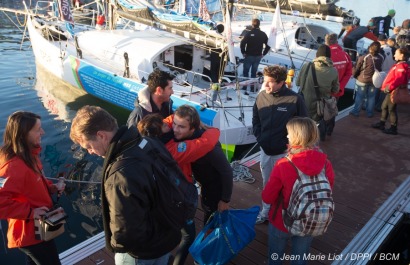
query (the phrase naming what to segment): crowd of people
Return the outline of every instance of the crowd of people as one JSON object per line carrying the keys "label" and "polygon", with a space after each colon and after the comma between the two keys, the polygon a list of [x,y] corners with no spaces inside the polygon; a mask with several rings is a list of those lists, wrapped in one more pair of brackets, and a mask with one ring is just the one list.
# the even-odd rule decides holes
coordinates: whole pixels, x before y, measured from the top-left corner
{"label": "crowd of people", "polygon": [[[146,88],[140,91],[135,102],[135,108],[128,120],[127,125],[119,126],[115,118],[103,108],[96,106],[85,106],[79,109],[71,124],[70,139],[90,153],[104,158],[102,178],[102,214],[107,249],[115,252],[115,265],[142,264],[167,264],[172,261],[174,265],[184,265],[189,254],[188,250],[196,236],[195,219],[187,219],[182,229],[177,229],[158,216],[158,191],[154,180],[155,172],[151,163],[137,159],[144,147],[144,138],[148,137],[160,146],[157,151],[173,158],[189,183],[196,183],[201,186],[200,194],[205,223],[215,211],[228,211],[233,189],[233,171],[219,144],[219,130],[202,124],[196,109],[188,105],[179,106],[174,112],[172,106],[173,76],[156,68],[149,76]],[[319,142],[332,135],[335,125],[335,118],[324,122],[322,116],[318,115],[316,103],[318,98],[341,97],[352,74],[356,79],[355,104],[351,114],[358,117],[366,97],[365,109],[368,117],[374,117],[374,110],[381,100],[381,119],[371,126],[393,136],[397,133],[397,106],[385,95],[408,83],[410,74],[408,65],[409,53],[408,48],[389,44],[388,33],[390,22],[386,17],[381,26],[372,21],[366,26],[357,26],[347,33],[343,41],[346,47],[355,51],[357,40],[363,37],[369,37],[374,41],[369,47],[369,53],[359,57],[354,68],[351,57],[338,43],[338,34],[325,35],[325,43],[319,47],[314,60],[303,65],[295,84],[301,88],[298,94],[286,86],[287,68],[276,65],[264,67],[262,87],[255,100],[252,120],[253,132],[260,147],[260,167],[263,181],[262,208],[257,217],[256,224],[269,223],[269,263],[276,264],[270,257],[273,253],[283,256],[288,239],[292,241],[292,253],[297,257],[308,253],[313,236],[292,235],[284,225],[280,212],[288,207],[293,187],[298,178],[299,172],[313,177],[323,171],[331,188],[335,178],[332,165],[319,146]],[[46,179],[39,156],[43,132],[40,116],[30,112],[19,111],[9,115],[0,152],[0,219],[9,219],[8,247],[19,249],[27,255],[27,264],[50,265],[60,264],[55,241],[42,241],[35,238],[34,220],[40,218],[53,207],[52,194],[61,193],[64,189]],[[259,20],[254,19],[250,30],[241,42],[241,50],[245,58],[243,76],[248,76],[250,70],[253,78],[260,60],[269,49],[266,34],[259,30]],[[371,77],[375,71],[389,71],[381,87],[376,89]],[[406,25],[394,32],[398,37],[402,33]],[[377,37],[372,31],[377,27],[379,31]],[[395,12],[389,10],[388,17],[393,17]],[[384,128],[389,117],[390,127]]]}

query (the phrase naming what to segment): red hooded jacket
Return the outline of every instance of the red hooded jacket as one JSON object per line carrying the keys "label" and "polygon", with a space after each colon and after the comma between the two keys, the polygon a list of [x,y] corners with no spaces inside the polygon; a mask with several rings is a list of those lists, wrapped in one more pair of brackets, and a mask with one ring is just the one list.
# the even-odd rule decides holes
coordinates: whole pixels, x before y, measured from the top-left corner
{"label": "red hooded jacket", "polygon": [[[269,215],[269,221],[278,229],[284,232],[288,233],[288,231],[283,224],[282,213],[282,207],[280,206],[277,211],[275,216],[273,216],[279,199],[279,195],[282,190],[283,198],[283,206],[286,210],[288,206],[294,183],[298,177],[297,171],[295,169],[286,158],[278,160],[273,169],[268,182],[262,192],[262,198],[264,202],[271,205]],[[303,172],[308,175],[318,175],[325,165],[326,167],[326,175],[332,188],[333,188],[334,178],[334,173],[332,165],[325,154],[316,150],[308,150],[295,154],[289,155],[293,163]]]}
{"label": "red hooded jacket", "polygon": [[[202,136],[196,139],[180,141],[177,142],[173,139],[169,141],[165,144],[166,147],[178,164],[185,176],[188,181],[192,183],[193,182],[192,175],[192,171],[191,164],[197,160],[205,155],[213,149],[217,143],[219,139],[220,133],[219,129],[215,128],[208,128],[202,135]],[[172,127],[174,113],[163,120],[171,129]]]}
{"label": "red hooded jacket", "polygon": [[[34,228],[33,209],[44,206],[51,208],[53,205],[51,197],[49,193],[49,187],[53,183],[47,180],[41,175],[35,172],[26,165],[24,161],[17,157],[14,157],[0,166],[0,219],[8,219],[8,230],[7,235],[9,248],[16,248],[28,246],[40,243],[41,241],[35,239]],[[33,150],[33,154],[37,157],[41,150],[40,148]],[[42,170],[42,165],[38,158],[37,166]]]}
{"label": "red hooded jacket", "polygon": [[400,61],[392,66],[392,67],[388,73],[381,87],[381,91],[385,91],[387,88],[389,92],[391,92],[400,86],[403,85],[407,86],[408,83],[410,78],[410,73],[408,64],[404,61]]}

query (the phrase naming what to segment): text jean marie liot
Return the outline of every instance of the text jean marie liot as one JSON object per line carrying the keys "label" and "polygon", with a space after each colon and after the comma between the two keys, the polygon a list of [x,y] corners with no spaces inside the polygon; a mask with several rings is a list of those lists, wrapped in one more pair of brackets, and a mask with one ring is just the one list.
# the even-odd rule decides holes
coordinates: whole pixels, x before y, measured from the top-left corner
{"label": "text jean marie liot", "polygon": [[332,253],[326,254],[304,254],[302,258],[300,255],[289,255],[285,254],[279,258],[279,254],[274,253],[270,256],[272,260],[290,261],[295,260],[320,260],[324,261],[327,260],[335,260],[333,261],[340,260],[374,260],[397,261],[400,257],[400,253],[363,253],[357,252],[359,253],[355,253],[333,254]]}

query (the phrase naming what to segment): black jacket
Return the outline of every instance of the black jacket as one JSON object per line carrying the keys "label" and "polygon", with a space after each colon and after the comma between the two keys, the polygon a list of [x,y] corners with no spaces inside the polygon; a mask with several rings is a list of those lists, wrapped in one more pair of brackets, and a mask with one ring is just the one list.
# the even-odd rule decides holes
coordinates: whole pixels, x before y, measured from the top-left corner
{"label": "black jacket", "polygon": [[170,98],[170,101],[162,103],[160,111],[153,101],[149,92],[148,87],[146,87],[138,92],[138,96],[136,98],[134,102],[134,110],[130,114],[128,118],[127,123],[128,127],[134,126],[144,117],[149,114],[154,113],[159,113],[164,118],[168,117],[169,115],[173,114],[173,102]]}
{"label": "black jacket", "polygon": [[233,183],[233,170],[222,149],[219,142],[214,148],[214,149],[201,158],[196,161],[191,165],[195,180],[201,184],[201,194],[206,205],[213,211],[217,211],[218,202],[221,200],[225,202],[229,202],[231,198]]}
{"label": "black jacket", "polygon": [[266,154],[271,156],[284,153],[287,148],[288,141],[287,136],[286,123],[293,117],[297,116],[304,117],[308,116],[306,107],[302,97],[285,86],[284,84],[278,92],[269,95],[264,89],[259,93],[253,107],[253,116],[252,120],[253,128],[253,132],[257,139],[257,141]]}
{"label": "black jacket", "polygon": [[[262,31],[258,28],[254,28],[248,32],[241,41],[240,46],[242,55],[259,56],[266,55],[269,51],[270,47],[267,43],[268,39],[267,35]],[[263,49],[263,45],[265,45],[265,49]]]}
{"label": "black jacket", "polygon": [[136,152],[140,152],[138,145],[141,138],[135,126],[131,126],[128,130],[125,126],[120,128],[112,140],[106,155],[103,168],[102,193],[102,212],[106,243],[106,247],[113,252],[123,253],[128,252],[131,256],[143,259],[154,259],[160,257],[174,249],[180,241],[181,235],[180,230],[173,229],[160,218],[159,219],[156,205],[158,196],[154,180],[152,167],[148,164],[133,158]]}

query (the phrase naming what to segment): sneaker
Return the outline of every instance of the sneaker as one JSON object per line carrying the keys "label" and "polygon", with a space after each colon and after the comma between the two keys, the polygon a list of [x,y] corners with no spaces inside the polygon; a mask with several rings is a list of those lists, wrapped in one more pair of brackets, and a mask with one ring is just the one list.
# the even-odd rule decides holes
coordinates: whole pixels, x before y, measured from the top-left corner
{"label": "sneaker", "polygon": [[359,114],[357,114],[353,112],[349,112],[349,115],[351,115],[355,117],[359,117]]}
{"label": "sneaker", "polygon": [[267,217],[264,217],[258,214],[258,216],[257,216],[255,224],[262,224],[266,221],[268,221]]}

